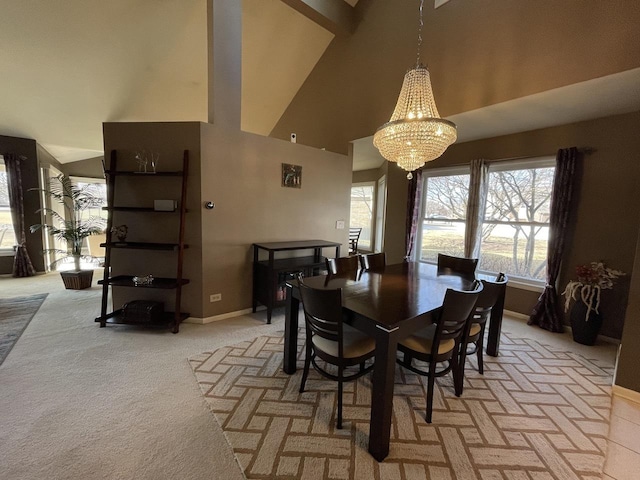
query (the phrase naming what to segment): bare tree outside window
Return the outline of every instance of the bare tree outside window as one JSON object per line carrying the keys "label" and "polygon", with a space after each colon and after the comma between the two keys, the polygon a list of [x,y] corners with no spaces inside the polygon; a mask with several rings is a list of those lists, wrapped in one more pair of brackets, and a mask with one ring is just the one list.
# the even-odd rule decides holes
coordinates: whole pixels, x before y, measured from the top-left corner
{"label": "bare tree outside window", "polygon": [[[486,271],[507,273],[511,276],[544,281],[546,273],[547,245],[549,230],[550,200],[555,172],[555,168],[544,162],[541,167],[504,169],[504,163],[501,169],[491,170],[489,176],[489,188],[482,229],[482,238],[479,268]],[[424,215],[420,242],[420,261],[436,262],[438,252],[461,257],[464,253],[464,237],[469,187],[469,174],[435,176],[426,178],[423,211]]]}
{"label": "bare tree outside window", "polygon": [[466,213],[468,198],[470,174],[437,176],[426,178],[422,229],[420,249],[420,260],[425,261],[436,262],[438,253],[458,256],[462,256],[464,252],[464,244]]}
{"label": "bare tree outside window", "polygon": [[547,244],[549,229],[550,200],[555,167],[490,172],[489,187],[483,232],[480,263],[480,269],[491,271],[503,271],[512,275],[527,278],[544,280],[546,273]]}

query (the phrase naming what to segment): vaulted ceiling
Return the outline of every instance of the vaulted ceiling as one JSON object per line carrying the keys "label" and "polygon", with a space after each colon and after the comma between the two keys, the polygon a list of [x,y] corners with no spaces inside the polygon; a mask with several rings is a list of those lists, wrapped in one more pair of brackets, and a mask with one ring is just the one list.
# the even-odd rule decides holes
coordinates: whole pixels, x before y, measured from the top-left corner
{"label": "vaulted ceiling", "polygon": [[[0,65],[4,66],[0,80],[0,134],[35,139],[63,163],[96,156],[102,153],[102,121],[207,121],[207,0],[68,0],[64,2],[20,2],[4,0],[2,4],[2,27],[0,31]],[[317,0],[243,0],[242,129],[267,136],[272,132],[335,38],[334,33],[311,15],[304,15],[305,8],[317,4]],[[460,130],[461,140],[493,135],[515,129],[539,128],[543,123],[558,119],[553,107],[557,100],[573,99],[574,107],[589,104],[591,111],[581,116],[592,116],[607,111],[640,110],[639,72],[632,72],[623,78],[611,77],[606,84],[610,102],[584,102],[584,96],[593,97],[593,89],[578,85],[577,90],[561,91],[522,103],[497,102],[488,116],[484,107],[468,112],[456,112],[455,121],[466,128]],[[408,8],[394,2],[409,2],[412,12],[418,3],[411,0],[343,0],[362,15],[367,15],[370,4],[382,2]],[[469,6],[464,0],[451,0],[437,10],[447,22],[456,16],[462,17]],[[399,89],[401,79],[396,79],[387,96],[394,97]],[[427,0],[426,15],[433,11],[434,2]],[[393,105],[385,97],[384,106],[390,113]],[[379,54],[395,54],[385,46]],[[514,123],[517,117],[526,122],[519,126]],[[371,102],[381,101],[378,95],[372,95]],[[326,0],[329,6],[340,0]],[[411,15],[411,33],[415,23]],[[456,32],[447,32],[452,39]]]}

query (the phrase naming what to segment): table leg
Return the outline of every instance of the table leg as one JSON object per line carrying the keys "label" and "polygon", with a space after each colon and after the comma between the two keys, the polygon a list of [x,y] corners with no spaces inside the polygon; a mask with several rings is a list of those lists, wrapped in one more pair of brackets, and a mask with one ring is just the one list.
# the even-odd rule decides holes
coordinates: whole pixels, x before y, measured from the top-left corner
{"label": "table leg", "polygon": [[296,371],[297,347],[299,299],[293,297],[292,287],[287,284],[286,291],[287,298],[285,308],[284,360],[283,367],[284,372],[288,374],[294,374]]}
{"label": "table leg", "polygon": [[486,352],[489,356],[497,357],[499,354],[499,348],[503,313],[504,307],[506,288],[505,287],[492,309],[489,324]]}
{"label": "table leg", "polygon": [[393,332],[381,332],[376,339],[375,364],[372,384],[371,415],[369,441],[369,453],[378,461],[383,461],[389,452],[390,431],[393,406],[394,379],[396,365],[397,339]]}

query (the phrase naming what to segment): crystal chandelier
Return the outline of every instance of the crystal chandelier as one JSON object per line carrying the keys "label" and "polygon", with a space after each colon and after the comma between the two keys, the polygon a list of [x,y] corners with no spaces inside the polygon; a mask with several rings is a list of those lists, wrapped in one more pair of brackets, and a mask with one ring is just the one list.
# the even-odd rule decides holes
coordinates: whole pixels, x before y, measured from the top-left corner
{"label": "crystal chandelier", "polygon": [[398,100],[394,111],[389,121],[377,129],[373,139],[374,144],[384,158],[391,162],[395,162],[403,169],[410,172],[406,177],[412,179],[411,172],[421,167],[424,163],[440,157],[449,146],[457,140],[457,132],[455,124],[440,117],[434,100],[428,68],[420,63],[420,48],[422,43],[423,9],[424,0],[420,0],[420,19],[418,33],[418,47],[416,67],[406,73]]}

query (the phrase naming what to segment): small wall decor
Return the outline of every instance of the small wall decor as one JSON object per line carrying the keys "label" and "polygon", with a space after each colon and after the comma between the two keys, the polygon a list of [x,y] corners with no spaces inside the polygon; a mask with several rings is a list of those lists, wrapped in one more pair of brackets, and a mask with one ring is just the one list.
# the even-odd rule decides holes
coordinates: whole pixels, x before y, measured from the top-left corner
{"label": "small wall decor", "polygon": [[136,152],[135,157],[139,169],[137,173],[156,173],[156,169],[159,157],[159,154],[152,151],[141,150]]}
{"label": "small wall decor", "polygon": [[118,226],[113,226],[111,229],[110,233],[115,236],[118,242],[125,242],[127,237],[128,229],[127,225],[122,225]]}
{"label": "small wall decor", "polygon": [[282,166],[282,186],[284,187],[301,188],[301,184],[302,166],[295,165],[283,163]]}

